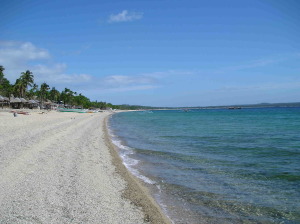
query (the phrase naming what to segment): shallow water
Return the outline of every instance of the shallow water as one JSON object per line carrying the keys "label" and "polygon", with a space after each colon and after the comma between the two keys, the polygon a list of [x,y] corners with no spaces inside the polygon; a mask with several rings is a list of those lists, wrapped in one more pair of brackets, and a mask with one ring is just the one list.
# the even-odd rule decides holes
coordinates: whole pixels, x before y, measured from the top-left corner
{"label": "shallow water", "polygon": [[109,124],[114,141],[120,149],[120,154],[128,168],[137,176],[145,181],[151,189],[155,197],[175,223],[300,223],[300,108],[269,108],[265,109],[217,110],[191,110],[187,113],[182,111],[163,111],[118,113],[112,116]]}

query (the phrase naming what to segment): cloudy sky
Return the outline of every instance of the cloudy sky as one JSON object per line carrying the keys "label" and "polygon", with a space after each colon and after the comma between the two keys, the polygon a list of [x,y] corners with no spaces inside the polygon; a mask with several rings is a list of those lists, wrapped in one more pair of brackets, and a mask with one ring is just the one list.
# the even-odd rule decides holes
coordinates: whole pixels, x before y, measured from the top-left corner
{"label": "cloudy sky", "polygon": [[231,0],[186,0],[153,0],[149,1],[131,0],[79,0],[54,0],[48,1],[26,0],[2,0],[0,10],[0,65],[5,67],[5,75],[13,84],[23,70],[31,70],[38,84],[45,82],[61,90],[66,87],[83,94],[94,100],[110,102],[114,104],[132,104],[156,106],[197,106],[283,102],[300,102],[300,0],[253,0],[249,1]]}

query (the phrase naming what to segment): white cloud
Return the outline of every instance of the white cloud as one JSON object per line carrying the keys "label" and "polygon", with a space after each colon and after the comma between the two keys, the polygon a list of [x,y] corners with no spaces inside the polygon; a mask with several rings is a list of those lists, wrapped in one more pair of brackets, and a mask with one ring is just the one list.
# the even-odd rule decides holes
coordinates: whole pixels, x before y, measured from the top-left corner
{"label": "white cloud", "polygon": [[31,43],[30,42],[26,42],[4,41],[0,41],[0,64],[1,64],[6,67],[14,66],[18,65],[19,66],[24,65],[28,62],[34,60],[42,60],[50,58],[50,56],[47,50],[42,49],[38,48]]}
{"label": "white cloud", "polygon": [[166,85],[170,85],[170,81],[175,77],[180,77],[184,78],[191,75],[194,75],[195,73],[191,71],[169,70],[164,72],[160,72],[144,73],[136,75],[113,75],[105,76],[94,83],[97,83],[97,88],[103,92],[104,90],[108,92],[123,92],[139,90],[147,90],[152,89],[159,88]]}
{"label": "white cloud", "polygon": [[4,66],[5,70],[6,77],[13,83],[19,77],[21,72],[28,70],[32,71],[34,75],[35,82],[39,84],[43,82],[46,82],[52,86],[66,86],[66,84],[72,86],[87,83],[91,80],[92,76],[85,74],[66,74],[65,71],[68,65],[61,63],[51,63],[49,60],[51,57],[48,51],[37,47],[33,44],[29,42],[3,41],[0,41],[0,65]]}
{"label": "white cloud", "polygon": [[85,74],[66,74],[65,71],[68,65],[64,64],[55,64],[51,66],[48,66],[40,64],[35,66],[30,70],[34,73],[32,74],[37,74],[35,77],[35,81],[39,83],[46,81],[46,82],[56,86],[63,86],[68,87],[65,85],[69,85],[71,86],[83,84],[91,82],[92,76]]}
{"label": "white cloud", "polygon": [[47,50],[39,48],[33,44],[29,42],[0,41],[0,65],[4,66],[5,70],[4,74],[13,84],[23,71],[29,70],[33,72],[35,82],[38,84],[45,82],[51,86],[55,86],[57,89],[61,89],[65,87],[72,89],[75,91],[81,91],[87,94],[99,91],[114,92],[120,92],[138,90],[144,90],[157,88],[159,83],[160,75],[157,73],[134,75],[110,75],[98,77],[87,74],[70,74],[66,73],[67,65],[63,63],[54,63],[50,60],[51,56]]}
{"label": "white cloud", "polygon": [[112,92],[124,92],[140,90],[146,90],[158,88],[160,86],[154,85],[138,85],[134,86],[126,86],[115,88],[110,88],[105,90],[109,93]]}
{"label": "white cloud", "polygon": [[158,80],[154,78],[149,75],[128,76],[121,75],[113,75],[105,77],[102,81],[102,84],[106,87],[113,87],[111,88],[126,86],[132,86],[150,84],[155,84],[157,81]]}
{"label": "white cloud", "polygon": [[143,17],[143,13],[131,12],[126,11],[128,10],[124,10],[118,14],[111,14],[109,17],[108,22],[111,23],[124,22],[128,22],[141,19]]}

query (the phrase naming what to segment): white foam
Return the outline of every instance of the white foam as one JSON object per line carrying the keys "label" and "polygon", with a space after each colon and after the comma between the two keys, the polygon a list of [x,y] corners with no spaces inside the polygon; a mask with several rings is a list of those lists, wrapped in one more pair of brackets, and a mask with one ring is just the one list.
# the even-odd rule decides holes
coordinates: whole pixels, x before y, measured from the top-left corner
{"label": "white foam", "polygon": [[134,152],[130,153],[132,151],[131,148],[126,146],[121,143],[121,141],[116,139],[117,138],[112,138],[112,141],[115,146],[116,146],[120,149],[124,150],[128,150],[127,154],[134,154],[132,153]]}
{"label": "white foam", "polygon": [[155,185],[160,193],[154,195],[155,199],[157,202],[161,207],[166,215],[170,220],[172,224],[174,224],[173,219],[172,221],[170,215],[169,217],[167,206],[163,202],[160,195],[161,193],[161,186],[156,183],[156,182],[145,176],[141,174],[138,170],[134,168],[139,162],[138,160],[134,159],[129,156],[130,155],[134,154],[134,153],[133,149],[129,147],[122,144],[122,143],[112,131],[109,126],[108,131],[113,143],[119,150],[119,154],[122,159],[123,163],[128,170],[135,176],[140,179],[144,182],[148,184]]}
{"label": "white foam", "polygon": [[146,183],[151,184],[156,184],[156,182],[145,176],[141,174],[138,170],[134,168],[139,162],[138,160],[134,159],[129,156],[130,155],[134,154],[134,153],[133,149],[127,146],[123,145],[121,141],[113,134],[111,130],[109,130],[109,135],[111,136],[112,142],[115,146],[119,148],[119,154],[122,159],[123,163],[125,166],[132,174],[140,179]]}

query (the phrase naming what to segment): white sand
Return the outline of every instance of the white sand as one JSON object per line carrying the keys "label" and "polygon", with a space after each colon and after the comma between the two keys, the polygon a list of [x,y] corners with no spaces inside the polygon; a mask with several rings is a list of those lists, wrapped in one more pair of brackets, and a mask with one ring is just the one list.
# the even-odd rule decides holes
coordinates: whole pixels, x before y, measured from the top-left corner
{"label": "white sand", "polygon": [[108,116],[108,112],[92,114],[50,112],[46,114],[33,113],[29,115],[19,115],[15,117],[10,113],[0,111],[0,223],[15,223],[56,223],[131,223],[144,223],[144,214],[141,207],[136,206],[128,199],[124,198],[122,194],[127,185],[124,179],[115,171],[115,167],[112,163],[112,157],[106,142],[103,119]]}

